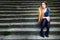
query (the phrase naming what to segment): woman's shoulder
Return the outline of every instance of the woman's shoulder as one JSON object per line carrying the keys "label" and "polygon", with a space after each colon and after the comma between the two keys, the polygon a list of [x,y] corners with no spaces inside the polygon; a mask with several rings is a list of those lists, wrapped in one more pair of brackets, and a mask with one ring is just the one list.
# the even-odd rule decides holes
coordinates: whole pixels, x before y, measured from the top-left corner
{"label": "woman's shoulder", "polygon": [[47,9],[48,10],[50,11],[50,8],[48,6]]}

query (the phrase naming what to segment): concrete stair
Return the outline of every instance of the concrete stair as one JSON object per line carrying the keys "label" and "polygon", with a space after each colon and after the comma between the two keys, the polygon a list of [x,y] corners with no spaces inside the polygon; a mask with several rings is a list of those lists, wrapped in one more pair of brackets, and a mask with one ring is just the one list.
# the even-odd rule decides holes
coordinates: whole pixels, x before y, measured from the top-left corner
{"label": "concrete stair", "polygon": [[[50,18],[51,16],[51,23],[50,21],[51,26],[50,31],[49,38],[44,38],[40,37],[39,33],[40,31],[40,27],[38,23],[38,9],[40,5],[40,2],[43,0],[0,0],[0,40],[59,40],[60,38],[60,0],[45,0],[47,1],[49,5],[48,6],[50,7],[51,11]],[[44,31],[45,31],[45,30],[44,29]]]}

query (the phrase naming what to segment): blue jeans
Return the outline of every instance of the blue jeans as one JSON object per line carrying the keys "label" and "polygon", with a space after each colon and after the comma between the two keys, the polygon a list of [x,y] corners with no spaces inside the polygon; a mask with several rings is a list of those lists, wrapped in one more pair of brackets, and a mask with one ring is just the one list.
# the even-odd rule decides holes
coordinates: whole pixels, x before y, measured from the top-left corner
{"label": "blue jeans", "polygon": [[[50,35],[49,34],[50,22],[47,21],[47,19],[42,19],[41,26],[40,25],[41,28],[40,35],[43,36],[45,35],[46,36]],[[45,34],[44,35],[44,30],[43,32],[44,28],[46,28]]]}

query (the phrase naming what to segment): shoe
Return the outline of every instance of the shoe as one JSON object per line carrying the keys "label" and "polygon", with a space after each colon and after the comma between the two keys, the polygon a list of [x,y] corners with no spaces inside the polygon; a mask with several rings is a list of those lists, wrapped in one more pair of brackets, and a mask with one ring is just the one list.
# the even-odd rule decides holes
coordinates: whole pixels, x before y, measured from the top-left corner
{"label": "shoe", "polygon": [[48,37],[50,36],[46,35],[44,36]]}
{"label": "shoe", "polygon": [[49,34],[47,33],[43,34],[47,37],[49,37]]}
{"label": "shoe", "polygon": [[39,35],[42,37],[44,37],[44,35]]}

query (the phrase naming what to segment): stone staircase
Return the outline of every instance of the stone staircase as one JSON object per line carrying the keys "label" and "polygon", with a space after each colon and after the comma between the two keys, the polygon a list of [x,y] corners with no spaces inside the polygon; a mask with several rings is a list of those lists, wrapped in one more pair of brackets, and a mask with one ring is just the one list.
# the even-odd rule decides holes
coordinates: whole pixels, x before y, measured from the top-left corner
{"label": "stone staircase", "polygon": [[50,25],[51,24],[49,37],[47,39],[46,37],[44,38],[40,37],[39,34],[40,30],[40,26],[38,24],[38,9],[40,5],[40,2],[43,0],[0,0],[0,40],[59,40],[60,38],[60,0],[45,0],[47,1],[49,5],[47,6],[49,6],[51,10],[51,15],[50,13],[51,19]]}

